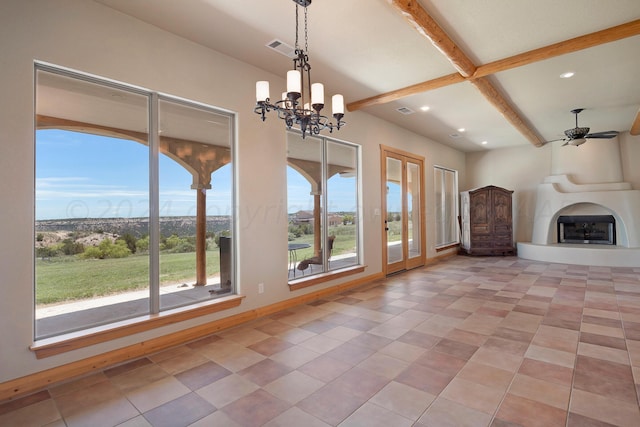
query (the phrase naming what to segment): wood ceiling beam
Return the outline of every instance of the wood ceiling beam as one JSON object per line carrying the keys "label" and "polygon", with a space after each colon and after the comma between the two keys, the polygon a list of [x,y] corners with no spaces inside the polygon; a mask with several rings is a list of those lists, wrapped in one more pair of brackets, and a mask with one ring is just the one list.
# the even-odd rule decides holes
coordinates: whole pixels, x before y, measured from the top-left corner
{"label": "wood ceiling beam", "polygon": [[640,34],[640,20],[635,20],[627,23],[560,42],[488,63],[477,67],[477,69],[472,78],[477,78],[548,59],[586,49],[592,47],[630,37]]}
{"label": "wood ceiling beam", "polygon": [[630,134],[635,136],[640,135],[640,110],[639,110],[633,122],[630,130]]}
{"label": "wood ceiling beam", "polygon": [[[640,19],[623,24],[536,49],[478,66],[471,76],[456,78],[452,75],[442,77],[420,83],[346,104],[349,111],[354,111],[371,106],[383,104],[416,94],[464,81],[470,81],[503,71],[574,52],[607,43],[638,35],[640,35]],[[406,13],[416,8],[416,3],[408,0],[390,0],[395,7],[406,17]],[[632,135],[640,135],[640,111],[631,128],[635,131]],[[421,20],[422,13],[411,21],[414,26]],[[397,6],[403,4],[406,11]],[[445,50],[439,49],[445,54]]]}
{"label": "wood ceiling beam", "polygon": [[465,81],[463,76],[456,72],[448,75],[399,89],[347,104],[348,111],[355,111],[363,108],[390,102],[419,93],[425,92]]}
{"label": "wood ceiling beam", "polygon": [[471,80],[471,82],[490,103],[502,114],[505,119],[531,143],[538,148],[544,145],[545,141],[531,125],[507,102],[505,98],[488,79],[487,77],[484,77]]}
{"label": "wood ceiling beam", "polygon": [[390,0],[392,6],[394,6],[401,14],[417,31],[428,39],[452,64],[463,77],[469,77],[473,75],[477,67],[471,60],[455,43],[445,32],[440,26],[424,9],[417,0]]}
{"label": "wood ceiling beam", "polygon": [[476,70],[471,77],[457,79],[450,76],[445,76],[367,98],[363,100],[356,101],[346,104],[350,112],[370,106],[382,104],[437,88],[481,77],[544,60],[614,41],[634,36],[640,35],[640,20],[635,20],[624,24],[536,49],[478,66]]}
{"label": "wood ceiling beam", "polygon": [[[473,62],[456,44],[439,25],[416,0],[390,0],[391,3],[419,33],[425,36],[447,58],[462,77],[468,79],[476,73],[477,67]],[[535,146],[542,146],[544,141],[533,127],[527,123],[505,97],[493,85],[488,79],[483,78],[471,81],[480,92],[521,134]]]}

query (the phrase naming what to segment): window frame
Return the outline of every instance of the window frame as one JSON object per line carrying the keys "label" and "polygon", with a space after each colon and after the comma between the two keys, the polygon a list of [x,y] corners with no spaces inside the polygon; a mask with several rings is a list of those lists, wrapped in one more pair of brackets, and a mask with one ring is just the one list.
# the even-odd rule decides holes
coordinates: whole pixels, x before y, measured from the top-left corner
{"label": "window frame", "polygon": [[[229,120],[228,131],[231,169],[230,174],[230,207],[229,216],[231,236],[237,236],[237,121],[237,113],[226,109],[128,84],[40,61],[34,61],[34,131],[33,135],[34,159],[36,155],[36,134],[38,127],[35,122],[39,72],[44,72],[96,85],[147,97],[147,107],[149,163],[148,185],[149,257],[149,278],[148,289],[149,307],[147,313],[120,320],[111,320],[99,325],[92,325],[60,333],[50,336],[36,337],[35,299],[36,295],[36,252],[32,252],[34,301],[33,330],[33,344],[30,348],[35,352],[38,358],[46,357],[167,325],[176,322],[198,317],[239,306],[244,297],[238,294],[237,269],[238,238],[234,238],[231,244],[231,270],[232,286],[230,292],[222,295],[212,295],[211,299],[201,300],[188,304],[163,308],[160,305],[160,258],[159,254],[160,232],[160,128],[159,106],[161,101],[168,102],[223,116]],[[35,192],[36,188],[34,182],[34,206],[33,239],[36,240]],[[34,173],[36,166],[34,161]]]}
{"label": "window frame", "polygon": [[[328,151],[331,144],[343,145],[354,150],[356,172],[355,176],[357,181],[355,187],[355,206],[356,236],[355,240],[356,248],[356,260],[355,264],[331,270],[327,257],[323,257],[323,267],[321,272],[315,273],[308,273],[301,277],[289,278],[288,283],[290,290],[292,291],[323,283],[328,281],[358,273],[364,272],[362,236],[363,236],[362,211],[362,147],[358,144],[323,135],[313,135],[312,137],[320,141],[322,167],[320,188],[322,188],[321,199],[321,242],[327,242],[329,235],[329,217],[331,213],[325,207],[329,206],[330,198],[328,187],[329,176],[328,171]],[[286,134],[301,136],[301,132],[296,129],[289,129]],[[289,194],[289,183],[287,183],[287,207]],[[290,167],[288,159],[285,167]],[[286,214],[288,218],[289,213],[287,208]],[[322,244],[323,251],[326,245]]]}
{"label": "window frame", "polygon": [[[437,165],[434,165],[434,199],[436,198],[439,190],[441,197],[439,206],[440,210],[437,209],[438,205],[434,205],[435,228],[436,226],[435,241],[435,247],[436,251],[442,251],[459,245],[460,241],[459,233],[455,233],[454,238],[450,241],[445,242],[443,234],[446,215],[451,217],[452,224],[458,224],[459,208],[459,199],[458,172],[457,170]],[[447,172],[453,173],[454,185],[454,193],[450,195],[454,203],[454,212],[449,212],[449,207],[446,201],[447,189],[445,177]],[[437,174],[441,174],[441,188],[437,189]]]}

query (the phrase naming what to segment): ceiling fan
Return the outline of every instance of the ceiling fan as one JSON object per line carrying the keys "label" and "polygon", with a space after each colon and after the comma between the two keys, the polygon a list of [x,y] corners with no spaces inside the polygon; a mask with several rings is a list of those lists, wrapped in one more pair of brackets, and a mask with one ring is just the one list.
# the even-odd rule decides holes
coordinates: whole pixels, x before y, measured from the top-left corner
{"label": "ceiling fan", "polygon": [[[586,142],[586,139],[610,139],[615,137],[620,133],[617,131],[608,131],[589,133],[590,127],[578,127],[578,114],[584,110],[581,108],[571,110],[571,113],[575,115],[576,127],[564,131],[566,138],[558,139],[553,141],[561,140],[565,141],[562,146],[570,145],[574,146],[578,146]],[[552,140],[547,142],[553,142]]]}

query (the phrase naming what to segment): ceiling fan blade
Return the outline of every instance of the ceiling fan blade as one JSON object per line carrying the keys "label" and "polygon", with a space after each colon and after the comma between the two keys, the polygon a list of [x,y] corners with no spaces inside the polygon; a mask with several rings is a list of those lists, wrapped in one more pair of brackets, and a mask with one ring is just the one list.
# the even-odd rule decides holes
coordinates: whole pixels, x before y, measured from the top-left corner
{"label": "ceiling fan blade", "polygon": [[558,141],[566,141],[566,138],[558,138],[560,139],[548,140],[550,141],[545,141],[544,144],[550,143]]}
{"label": "ceiling fan blade", "polygon": [[620,133],[617,131],[615,131],[611,130],[613,131],[608,131],[598,132],[592,133],[585,135],[585,138],[594,139],[610,139],[615,137]]}

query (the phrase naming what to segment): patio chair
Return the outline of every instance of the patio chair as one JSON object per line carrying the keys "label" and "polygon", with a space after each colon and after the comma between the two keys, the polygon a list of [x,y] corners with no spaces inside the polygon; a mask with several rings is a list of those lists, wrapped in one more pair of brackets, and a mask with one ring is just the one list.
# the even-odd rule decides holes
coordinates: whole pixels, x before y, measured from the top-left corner
{"label": "patio chair", "polygon": [[[321,249],[319,255],[305,259],[300,262],[297,267],[298,270],[302,271],[304,276],[304,272],[307,268],[311,268],[311,273],[313,264],[319,265],[323,265],[323,260],[322,256],[323,252]],[[328,237],[326,249],[327,249],[327,260],[329,263],[331,255],[335,238],[333,235]]]}

